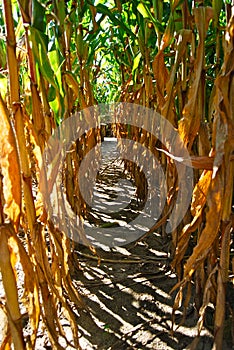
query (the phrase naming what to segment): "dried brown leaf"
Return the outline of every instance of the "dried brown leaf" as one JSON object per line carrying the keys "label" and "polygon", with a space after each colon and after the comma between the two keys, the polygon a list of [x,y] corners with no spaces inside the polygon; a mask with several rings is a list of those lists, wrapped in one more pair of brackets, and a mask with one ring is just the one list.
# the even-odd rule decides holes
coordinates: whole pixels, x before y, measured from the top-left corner
{"label": "dried brown leaf", "polygon": [[198,215],[206,203],[208,190],[211,182],[212,176],[212,172],[210,171],[205,170],[202,174],[199,180],[194,189],[193,194],[191,206],[191,212],[194,217]]}
{"label": "dried brown leaf", "polygon": [[205,258],[216,238],[219,230],[222,210],[223,190],[223,186],[222,177],[220,173],[219,173],[216,178],[211,181],[209,192],[207,198],[207,203],[209,208],[206,217],[206,223],[205,227],[202,232],[198,242],[187,262],[185,266],[184,278],[190,278],[201,260]]}
{"label": "dried brown leaf", "polygon": [[179,290],[176,295],[173,306],[172,315],[172,331],[174,327],[175,316],[175,312],[181,307],[183,298],[183,288],[181,287],[180,286]]}
{"label": "dried brown leaf", "polygon": [[[196,169],[200,169],[213,170],[214,158],[213,156],[190,156],[188,159],[181,157],[176,156],[169,152],[163,149],[157,148],[156,149],[161,152],[162,152],[168,156],[172,159],[180,163],[183,163],[184,165],[191,166]],[[230,160],[230,161],[234,159],[231,155]]]}
{"label": "dried brown leaf", "polygon": [[19,160],[15,137],[14,131],[10,122],[7,110],[4,102],[0,94],[0,126],[1,124],[0,133],[0,167],[3,177],[3,189],[5,202],[4,211],[7,216],[11,219],[14,225],[17,232],[19,224],[21,209],[21,176]]}
{"label": "dried brown leaf", "polygon": [[[173,123],[174,115],[173,117],[174,105],[174,98],[173,100],[174,92],[174,86],[176,74],[179,65],[183,58],[186,53],[188,43],[191,42],[192,35],[192,31],[190,30],[184,29],[179,32],[179,34],[176,46],[176,52],[175,61],[171,69],[169,77],[167,78],[166,85],[166,102],[162,109],[162,115]],[[158,74],[162,74],[162,71],[158,73]]]}
{"label": "dried brown leaf", "polygon": [[196,217],[195,216],[191,223],[184,226],[178,238],[177,246],[176,247],[175,256],[171,264],[174,269],[182,260],[187,249],[190,237],[191,237],[191,233],[195,231],[197,229],[201,222],[201,213],[200,211]]}
{"label": "dried brown leaf", "polygon": [[156,80],[156,87],[157,97],[159,108],[162,108],[165,102],[164,96],[165,92],[166,85],[168,78],[168,71],[165,64],[164,54],[163,51],[159,51],[155,57],[153,62],[152,65],[154,76]]}
{"label": "dried brown leaf", "polygon": [[200,122],[203,115],[203,106],[199,100],[203,95],[202,79],[201,79],[204,62],[205,48],[205,38],[209,23],[213,15],[213,10],[209,7],[199,7],[194,9],[195,22],[198,30],[199,36],[199,44],[197,48],[196,59],[194,65],[194,73],[192,77],[191,85],[188,96],[188,101],[183,110],[183,117],[179,124],[179,132],[184,142],[189,145],[189,148],[191,148],[195,137],[200,127]]}

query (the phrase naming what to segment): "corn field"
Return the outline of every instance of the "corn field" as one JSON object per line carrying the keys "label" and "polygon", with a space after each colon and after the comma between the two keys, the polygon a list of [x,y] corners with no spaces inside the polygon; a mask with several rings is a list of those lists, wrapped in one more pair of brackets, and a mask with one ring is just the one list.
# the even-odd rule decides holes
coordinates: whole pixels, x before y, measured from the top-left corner
{"label": "corn field", "polygon": [[[0,349],[10,349],[13,343],[14,349],[35,349],[39,323],[42,321],[48,333],[53,349],[63,349],[70,345],[80,350],[78,333],[79,325],[74,309],[86,309],[85,305],[72,282],[71,274],[75,264],[72,241],[54,225],[43,203],[43,197],[39,187],[43,153],[50,137],[58,126],[75,113],[96,105],[115,102],[133,103],[155,111],[165,118],[179,134],[189,153],[194,173],[192,199],[188,210],[181,223],[171,232],[172,268],[178,276],[178,283],[173,287],[177,292],[174,303],[172,322],[176,311],[183,305],[186,311],[193,287],[196,292],[195,303],[198,314],[198,335],[190,349],[195,349],[203,326],[207,305],[214,304],[215,316],[213,321],[214,349],[222,349],[225,324],[226,288],[234,283],[233,227],[234,129],[234,0],[172,0],[112,0],[108,1],[98,0],[31,0],[2,0],[0,18],[0,126],[0,267],[5,296],[0,305],[8,320],[7,331]],[[149,148],[156,156],[166,174],[168,194],[161,218],[147,234],[158,230],[163,237],[167,236],[165,228],[178,193],[178,181],[173,155],[153,136],[142,129],[124,124],[116,124],[116,134],[123,138],[130,137]],[[77,184],[79,166],[86,155],[100,140],[100,128],[92,128],[80,137],[67,155],[63,175],[63,182],[68,200],[75,213],[81,218],[88,217],[89,211]],[[144,175],[138,166],[126,160],[125,167],[132,175],[137,186],[139,199],[143,201],[147,195]],[[71,326],[73,341],[67,340],[59,316],[60,310]],[[23,334],[22,316],[22,305],[29,317],[30,331],[27,337]],[[17,265],[22,270],[24,281],[24,294],[20,297],[18,292]],[[188,248],[192,243],[193,248],[188,255]],[[61,339],[66,345],[61,345]]]}

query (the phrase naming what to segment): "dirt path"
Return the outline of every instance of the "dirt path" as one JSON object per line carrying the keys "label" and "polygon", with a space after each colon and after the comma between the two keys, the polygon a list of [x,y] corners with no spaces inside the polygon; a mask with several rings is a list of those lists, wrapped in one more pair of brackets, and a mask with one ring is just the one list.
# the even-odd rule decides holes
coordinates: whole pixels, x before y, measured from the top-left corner
{"label": "dirt path", "polygon": [[114,138],[106,138],[101,146],[102,162],[97,177],[92,204],[92,208],[90,211],[89,220],[85,222],[85,231],[93,244],[108,251],[110,246],[123,245],[134,241],[142,236],[146,232],[145,223],[149,226],[154,222],[147,223],[149,220],[144,213],[144,224],[137,219],[140,212],[143,214],[142,209],[144,208],[142,203],[138,201],[136,194],[137,190],[134,184],[131,180],[130,175],[125,173],[123,164],[119,155],[117,148],[117,140]]}
{"label": "dirt path", "polygon": [[[82,270],[78,270],[74,277],[74,281],[79,291],[83,294],[91,315],[81,314],[78,320],[80,327],[81,337],[80,342],[84,349],[116,350],[139,349],[185,349],[187,345],[191,343],[196,334],[196,325],[197,319],[192,301],[188,309],[186,321],[184,325],[176,329],[182,319],[182,310],[176,314],[174,332],[172,334],[172,309],[175,293],[169,294],[176,281],[176,276],[170,271],[170,262],[169,245],[164,243],[160,234],[154,233],[142,242],[135,244],[130,242],[123,247],[109,248],[99,236],[101,243],[97,252],[101,259],[94,257],[86,247],[77,246],[77,253]],[[125,224],[132,220],[142,209],[136,198],[136,188],[126,178],[123,167],[119,161],[115,139],[107,139],[102,145],[102,156],[103,160],[95,190],[94,206],[91,212],[89,224],[94,225],[105,226],[105,232],[110,233],[123,228]],[[197,349],[211,349],[212,337],[206,328]],[[116,214],[116,207],[124,203],[125,207]],[[135,229],[134,234],[136,239],[140,237],[142,232]],[[105,235],[102,230],[101,234]]]}
{"label": "dirt path", "polygon": [[[81,264],[83,271],[78,272],[75,277],[77,287],[84,296],[92,317],[82,314],[79,320],[80,329],[82,334],[81,343],[84,349],[113,349],[184,349],[193,339],[196,334],[196,322],[195,311],[191,302],[188,309],[187,319],[184,325],[177,329],[171,334],[171,317],[174,293],[170,296],[170,291],[176,282],[176,277],[170,270],[168,258],[159,236],[155,235],[143,243],[129,249],[121,248],[109,253],[99,251],[100,255],[108,259],[99,262],[84,255],[84,251],[79,253]],[[205,329],[198,349],[211,349],[211,337]],[[175,329],[182,319],[182,312],[177,312],[175,320]]]}

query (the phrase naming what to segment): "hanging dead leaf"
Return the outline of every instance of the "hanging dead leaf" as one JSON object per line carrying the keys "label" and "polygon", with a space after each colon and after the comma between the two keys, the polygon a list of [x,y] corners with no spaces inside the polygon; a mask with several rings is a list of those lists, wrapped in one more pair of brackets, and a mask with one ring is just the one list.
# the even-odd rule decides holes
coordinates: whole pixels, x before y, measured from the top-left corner
{"label": "hanging dead leaf", "polygon": [[198,242],[187,262],[185,266],[184,277],[185,279],[191,277],[199,263],[199,262],[205,258],[211,246],[215,240],[217,236],[219,229],[222,209],[223,189],[222,175],[219,173],[216,178],[211,181],[209,192],[207,196],[207,201],[209,209],[206,215],[206,226],[202,232]]}

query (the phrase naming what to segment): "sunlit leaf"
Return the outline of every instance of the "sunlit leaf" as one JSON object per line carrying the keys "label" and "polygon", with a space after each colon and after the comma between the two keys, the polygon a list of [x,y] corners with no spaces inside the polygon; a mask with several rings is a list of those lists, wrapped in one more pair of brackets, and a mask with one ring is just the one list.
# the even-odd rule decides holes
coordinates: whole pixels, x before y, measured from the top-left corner
{"label": "sunlit leaf", "polygon": [[72,72],[66,71],[64,74],[64,76],[68,85],[71,87],[76,97],[78,96],[79,86],[79,84],[78,84],[76,76]]}
{"label": "sunlit leaf", "polygon": [[[134,77],[135,77],[135,73],[136,69],[137,70],[142,56],[141,52],[139,52],[134,59],[133,62],[132,72],[133,76]],[[135,80],[135,78],[134,78],[134,82]]]}

